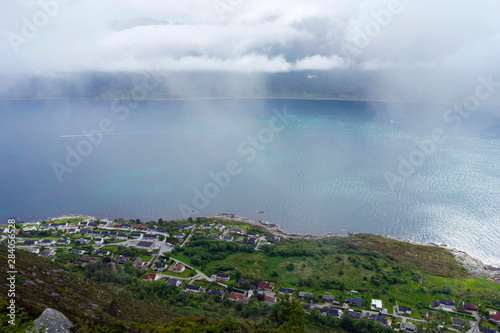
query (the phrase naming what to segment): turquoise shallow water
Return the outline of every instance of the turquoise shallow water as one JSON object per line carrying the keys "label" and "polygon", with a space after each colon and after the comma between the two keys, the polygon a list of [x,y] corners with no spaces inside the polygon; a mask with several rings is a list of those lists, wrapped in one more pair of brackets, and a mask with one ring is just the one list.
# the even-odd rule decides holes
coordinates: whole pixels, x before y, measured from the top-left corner
{"label": "turquoise shallow water", "polygon": [[[427,104],[281,100],[145,101],[134,104],[123,102],[75,100],[54,100],[50,101],[0,101],[0,178],[0,218],[19,217],[25,221],[70,213],[83,213],[97,216],[151,219],[217,214],[227,212],[277,223],[286,231],[312,234],[356,232],[373,232],[420,241],[445,243],[465,250],[489,263],[500,264],[500,120],[494,107],[484,107],[455,129],[452,121],[442,118],[447,106]],[[82,133],[100,128],[108,130],[106,135],[87,137]],[[435,130],[447,138],[428,144]],[[68,161],[68,152],[79,150],[85,153]],[[282,117],[285,108],[292,117]]]}

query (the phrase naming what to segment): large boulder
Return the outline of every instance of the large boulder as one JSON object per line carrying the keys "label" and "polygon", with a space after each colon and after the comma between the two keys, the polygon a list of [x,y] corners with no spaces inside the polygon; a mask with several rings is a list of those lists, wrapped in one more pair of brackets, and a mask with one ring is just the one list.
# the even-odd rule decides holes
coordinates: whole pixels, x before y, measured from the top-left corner
{"label": "large boulder", "polygon": [[38,332],[42,328],[42,332],[51,333],[69,333],[71,328],[75,325],[62,313],[58,311],[51,308],[47,308],[35,321],[35,326],[29,332]]}

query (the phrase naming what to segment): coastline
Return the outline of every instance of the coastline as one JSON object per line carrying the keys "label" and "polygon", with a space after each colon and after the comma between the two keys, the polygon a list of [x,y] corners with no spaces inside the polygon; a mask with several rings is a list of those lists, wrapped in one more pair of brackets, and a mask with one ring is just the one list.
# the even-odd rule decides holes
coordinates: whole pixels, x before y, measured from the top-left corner
{"label": "coastline", "polygon": [[[444,244],[419,242],[410,240],[387,235],[379,234],[379,236],[398,241],[418,245],[438,247],[442,248],[452,253],[455,258],[469,273],[473,275],[487,278],[500,284],[500,266],[498,267],[486,264],[479,259],[473,256],[464,250]],[[207,216],[207,218],[216,218],[233,222],[238,222],[258,226],[273,234],[282,238],[292,238],[315,239],[319,239],[331,237],[347,237],[350,235],[359,234],[363,232],[348,233],[346,234],[326,233],[321,236],[306,234],[289,233],[281,228],[279,224],[258,220],[251,219],[230,213],[221,213],[214,216]],[[102,221],[112,222],[113,220],[109,218],[98,218],[93,216],[80,214],[68,214],[63,216],[53,217],[49,219],[82,218],[89,221],[99,219]],[[183,219],[175,219],[178,220],[185,220]]]}

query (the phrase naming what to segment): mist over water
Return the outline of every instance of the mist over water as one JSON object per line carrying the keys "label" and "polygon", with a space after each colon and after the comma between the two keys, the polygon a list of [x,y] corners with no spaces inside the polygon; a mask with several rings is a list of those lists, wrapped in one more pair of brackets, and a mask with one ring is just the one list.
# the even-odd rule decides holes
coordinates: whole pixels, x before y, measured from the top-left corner
{"label": "mist over water", "polygon": [[[34,220],[70,213],[81,213],[110,218],[171,219],[183,217],[179,205],[193,207],[193,216],[216,214],[223,212],[278,223],[285,231],[318,235],[328,232],[373,232],[419,241],[445,243],[463,249],[491,264],[500,264],[500,231],[497,226],[500,216],[500,118],[493,112],[495,107],[482,107],[455,129],[442,118],[447,106],[437,104],[251,99],[245,100],[179,101],[143,101],[126,116],[116,112],[111,101],[65,100],[39,101],[0,101],[0,179],[3,185],[0,190],[0,218],[17,217],[23,220]],[[58,178],[53,168],[53,162],[66,163],[67,147],[74,149],[85,139],[82,132],[95,130],[106,117],[113,127],[79,164]],[[228,161],[237,161],[242,171],[231,177],[228,185],[207,201],[204,208],[195,207],[196,193],[215,181],[210,173],[217,174],[227,169]],[[403,177],[399,173],[401,159],[408,160],[419,147],[416,142],[428,141],[435,129],[441,129],[446,135],[413,171]],[[282,128],[253,150],[249,139],[270,128],[273,121]],[[285,110],[294,117],[285,123],[275,119],[277,111]],[[388,173],[400,178],[391,186],[387,178]]]}

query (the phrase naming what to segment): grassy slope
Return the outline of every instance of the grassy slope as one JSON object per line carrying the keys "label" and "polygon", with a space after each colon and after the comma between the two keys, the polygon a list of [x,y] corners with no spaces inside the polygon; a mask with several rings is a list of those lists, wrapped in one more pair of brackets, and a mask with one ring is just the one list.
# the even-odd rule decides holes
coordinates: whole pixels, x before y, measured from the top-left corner
{"label": "grassy slope", "polygon": [[[442,298],[454,298],[457,302],[464,298],[479,305],[500,296],[499,285],[491,281],[469,275],[448,251],[439,247],[418,245],[386,238],[371,234],[357,234],[347,237],[334,237],[320,240],[296,239],[284,239],[276,245],[276,249],[287,248],[326,249],[331,253],[318,260],[312,257],[291,257],[287,258],[267,255],[262,252],[256,252],[251,254],[239,252],[231,255],[223,261],[210,262],[207,266],[207,271],[221,263],[229,264],[242,272],[243,276],[267,279],[276,283],[280,286],[293,287],[318,293],[328,292],[340,299],[346,297],[351,289],[357,289],[368,300],[372,298],[382,299],[385,307],[389,308],[396,304],[405,304],[427,308],[433,299]],[[372,285],[370,279],[380,273],[404,278],[408,283],[398,284],[383,283],[379,286]],[[341,292],[334,285],[329,289],[321,288],[321,282],[325,280],[334,280],[344,282],[346,287],[345,292]],[[380,267],[378,271],[364,268],[362,264],[370,264],[372,259],[366,253],[375,251],[382,255],[376,260]],[[315,282],[313,287],[304,286],[298,287],[299,278],[311,278]],[[444,285],[452,287],[452,295],[432,291],[441,290]],[[415,273],[421,273],[422,279],[416,282],[412,278]],[[172,255],[177,258],[190,262],[188,257],[182,255]],[[291,262],[295,265],[291,271],[286,268]],[[358,264],[352,263],[349,258],[358,259]],[[413,316],[420,318],[419,312],[415,311]],[[401,267],[400,271],[394,269],[395,265]],[[273,272],[277,272],[279,276],[273,276]]]}

